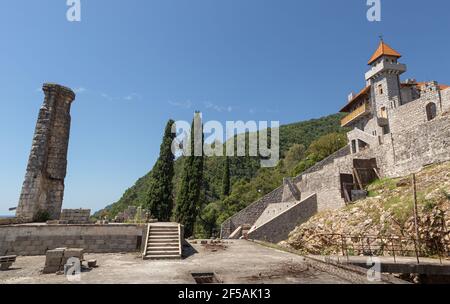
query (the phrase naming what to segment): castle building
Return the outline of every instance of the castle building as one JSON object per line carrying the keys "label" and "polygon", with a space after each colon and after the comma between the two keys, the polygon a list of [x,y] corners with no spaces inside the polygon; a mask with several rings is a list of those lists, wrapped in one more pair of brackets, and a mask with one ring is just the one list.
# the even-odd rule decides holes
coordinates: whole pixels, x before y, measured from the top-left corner
{"label": "castle building", "polygon": [[348,145],[315,165],[293,179],[285,179],[281,186],[226,220],[221,226],[221,237],[226,238],[238,238],[242,236],[275,243],[287,239],[289,233],[316,213],[326,210],[339,209],[366,196],[365,187],[377,178],[391,178],[405,176],[418,171],[431,164],[450,161],[450,87],[434,81],[418,82],[414,79],[400,80],[400,76],[407,71],[406,65],[399,62],[401,54],[382,41],[368,62],[369,70],[365,75],[365,87],[357,94],[350,94],[347,104],[339,111],[346,114],[341,122],[341,126],[347,128]]}
{"label": "castle building", "polygon": [[435,118],[443,110],[442,98],[440,92],[450,87],[446,85],[441,85],[434,81],[430,82],[418,82],[414,79],[408,79],[402,83],[399,76],[407,71],[407,66],[398,61],[401,57],[400,53],[393,49],[382,40],[379,46],[368,62],[370,69],[365,75],[366,87],[356,95],[350,93],[347,104],[339,111],[348,114],[341,120],[341,126],[353,129],[348,135],[352,153],[356,153],[365,148],[382,143],[382,137],[391,133],[392,125],[397,122],[391,119],[395,114],[397,109],[409,103],[419,101],[424,98],[430,99],[423,109],[422,113],[418,113],[418,117],[410,117],[411,120],[416,119],[429,121]]}

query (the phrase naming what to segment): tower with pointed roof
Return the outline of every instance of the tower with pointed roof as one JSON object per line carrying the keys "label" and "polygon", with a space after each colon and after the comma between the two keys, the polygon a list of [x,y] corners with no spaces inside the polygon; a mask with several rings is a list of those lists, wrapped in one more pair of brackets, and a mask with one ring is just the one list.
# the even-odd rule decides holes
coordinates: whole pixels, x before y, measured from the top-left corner
{"label": "tower with pointed roof", "polygon": [[402,100],[400,75],[406,72],[407,68],[406,65],[399,63],[398,60],[401,56],[399,52],[398,52],[381,40],[378,48],[369,60],[368,64],[371,68],[365,75],[366,85],[371,87],[372,103],[374,115],[382,119],[386,119],[387,108],[395,108],[402,105]]}
{"label": "tower with pointed roof", "polygon": [[398,131],[402,128],[402,124],[409,124],[426,119],[427,110],[423,107],[417,110],[417,117],[410,119],[413,121],[402,123],[399,113],[404,111],[404,106],[412,102],[419,103],[425,103],[429,100],[434,100],[435,106],[441,113],[445,106],[441,96],[441,91],[447,90],[448,86],[439,84],[435,81],[418,83],[414,78],[401,82],[400,76],[407,71],[406,65],[399,62],[402,55],[381,39],[378,47],[368,61],[370,68],[365,75],[366,86],[357,95],[351,94],[348,102],[340,111],[348,114],[341,120],[341,125],[352,130],[347,134],[351,145],[352,152],[356,153],[367,147],[376,146],[382,143],[385,135],[390,134],[393,130]]}

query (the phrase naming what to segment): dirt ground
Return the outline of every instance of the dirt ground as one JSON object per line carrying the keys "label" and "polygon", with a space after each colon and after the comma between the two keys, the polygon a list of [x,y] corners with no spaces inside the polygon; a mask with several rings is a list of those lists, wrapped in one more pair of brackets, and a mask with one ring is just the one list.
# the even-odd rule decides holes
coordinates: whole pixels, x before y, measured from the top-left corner
{"label": "dirt ground", "polygon": [[214,273],[218,281],[222,283],[241,283],[245,284],[280,283],[306,284],[311,283],[322,284],[351,283],[336,276],[308,267],[301,256],[269,248],[250,242],[242,240],[232,240],[218,246],[203,245],[198,243],[184,249],[186,257],[182,260],[161,261],[143,260],[138,253],[114,254],[86,254],[85,259],[96,259],[99,267],[82,271],[80,282],[70,282],[64,275],[50,274],[45,275],[41,273],[45,263],[45,256],[25,257],[18,257],[16,262],[9,271],[0,272],[0,284],[36,283],[45,284],[49,283],[66,284],[88,284],[92,283],[103,284],[133,284],[137,283],[152,284],[196,284],[191,273]]}

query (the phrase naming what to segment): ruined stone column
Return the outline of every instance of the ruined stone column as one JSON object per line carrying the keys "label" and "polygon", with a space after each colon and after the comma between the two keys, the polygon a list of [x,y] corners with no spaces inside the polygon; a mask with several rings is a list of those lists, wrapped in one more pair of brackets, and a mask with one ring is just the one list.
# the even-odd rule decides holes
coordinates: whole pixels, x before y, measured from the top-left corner
{"label": "ruined stone column", "polygon": [[26,221],[32,221],[36,220],[36,215],[43,212],[48,214],[50,220],[54,220],[59,219],[61,211],[64,189],[64,180],[66,175],[67,161],[67,155],[69,139],[71,118],[70,113],[71,104],[75,98],[75,94],[71,89],[55,84],[44,84],[43,89],[45,96],[43,105],[40,109],[27,168],[18,207],[16,213],[17,217]]}

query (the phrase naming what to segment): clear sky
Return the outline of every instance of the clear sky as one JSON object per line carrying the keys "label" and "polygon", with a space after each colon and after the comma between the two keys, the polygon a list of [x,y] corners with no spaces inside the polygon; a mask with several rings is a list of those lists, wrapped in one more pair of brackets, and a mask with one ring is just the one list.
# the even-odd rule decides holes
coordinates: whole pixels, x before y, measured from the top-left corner
{"label": "clear sky", "polygon": [[382,0],[382,22],[368,22],[366,0],[188,0],[82,0],[81,22],[70,23],[66,19],[66,0],[0,0],[0,214],[8,214],[7,209],[17,204],[24,176],[36,120],[43,98],[40,88],[44,82],[54,82],[71,87],[78,93],[72,108],[72,122],[64,207],[99,209],[119,199],[123,192],[152,167],[157,157],[163,129],[168,119],[191,120],[193,111],[201,110],[205,120],[277,120],[284,124],[335,113],[344,104],[349,93],[363,88],[367,61],[378,45],[378,35],[383,34],[386,42],[405,56],[400,60],[408,65],[409,71],[404,77],[438,81],[450,85],[450,40],[448,34],[450,27],[450,2],[446,0],[411,1],[403,0]]}

